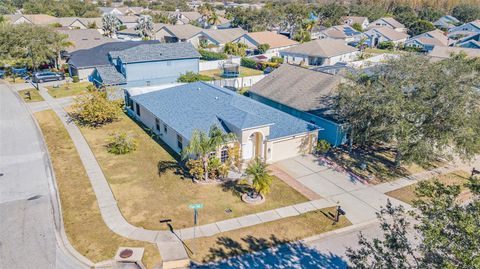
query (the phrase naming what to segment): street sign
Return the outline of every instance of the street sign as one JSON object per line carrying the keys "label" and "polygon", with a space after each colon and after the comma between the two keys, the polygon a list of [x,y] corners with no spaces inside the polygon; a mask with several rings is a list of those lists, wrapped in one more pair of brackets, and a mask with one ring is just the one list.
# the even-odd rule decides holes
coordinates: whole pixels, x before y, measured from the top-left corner
{"label": "street sign", "polygon": [[194,209],[199,209],[203,208],[203,204],[191,204],[190,203],[189,208]]}

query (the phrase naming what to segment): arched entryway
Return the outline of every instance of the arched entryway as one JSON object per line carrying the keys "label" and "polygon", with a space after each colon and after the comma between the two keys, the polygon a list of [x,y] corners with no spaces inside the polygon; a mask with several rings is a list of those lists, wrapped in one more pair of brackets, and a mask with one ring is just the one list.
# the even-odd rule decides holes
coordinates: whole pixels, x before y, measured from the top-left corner
{"label": "arched entryway", "polygon": [[264,151],[263,134],[260,132],[253,132],[248,139],[246,149],[246,154],[248,157],[248,159],[253,159],[257,157],[264,159]]}

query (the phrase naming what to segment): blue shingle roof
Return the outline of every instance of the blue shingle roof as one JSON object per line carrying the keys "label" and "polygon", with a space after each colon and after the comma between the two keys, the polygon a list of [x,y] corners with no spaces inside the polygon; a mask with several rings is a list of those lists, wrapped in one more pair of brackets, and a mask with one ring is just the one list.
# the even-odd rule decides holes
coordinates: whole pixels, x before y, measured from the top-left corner
{"label": "blue shingle roof", "polygon": [[111,51],[109,55],[113,58],[120,58],[123,63],[153,61],[174,60],[179,59],[183,59],[200,58],[200,55],[193,45],[187,42],[181,42],[179,43],[170,43],[148,44],[144,44],[127,49],[119,51]]}
{"label": "blue shingle roof", "polygon": [[119,85],[126,84],[126,80],[124,76],[119,72],[117,70],[113,65],[108,65],[110,66],[102,66],[96,67],[96,69],[104,85]]}
{"label": "blue shingle roof", "polygon": [[203,82],[196,82],[143,94],[132,96],[131,99],[142,106],[186,138],[190,139],[191,135],[196,128],[207,132],[213,123],[223,128],[228,133],[231,127],[242,129],[247,129],[255,127],[270,125],[270,140],[312,131],[317,129],[314,125],[234,92]]}

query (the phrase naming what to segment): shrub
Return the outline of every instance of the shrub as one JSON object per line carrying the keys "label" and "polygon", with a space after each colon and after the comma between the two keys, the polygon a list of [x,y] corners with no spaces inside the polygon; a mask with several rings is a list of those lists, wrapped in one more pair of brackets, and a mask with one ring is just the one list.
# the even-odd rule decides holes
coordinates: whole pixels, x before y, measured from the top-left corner
{"label": "shrub", "polygon": [[227,42],[224,47],[224,53],[231,55],[241,56],[245,56],[246,54],[246,50],[248,47],[247,45],[243,43],[239,43]]}
{"label": "shrub", "polygon": [[280,65],[280,63],[272,62],[260,62],[258,65],[259,68],[258,69],[262,70],[262,71],[269,67],[274,68],[278,68]]}
{"label": "shrub", "polygon": [[108,140],[107,148],[109,153],[115,154],[117,155],[126,154],[133,151],[137,148],[137,140],[133,137],[125,132],[119,132],[121,133],[116,133],[111,136]]}
{"label": "shrub", "polygon": [[204,60],[208,61],[219,60],[227,59],[227,55],[224,53],[215,52],[204,50],[199,50],[199,52],[201,55],[201,59]]}
{"label": "shrub", "polygon": [[214,179],[218,178],[220,175],[219,170],[222,165],[222,164],[219,158],[213,157],[214,158],[210,158],[208,162],[208,168],[209,178]]}
{"label": "shrub", "polygon": [[189,71],[184,74],[181,75],[177,80],[177,82],[189,83],[199,81],[210,81],[215,80],[211,77]]}
{"label": "shrub", "polygon": [[255,60],[249,58],[243,57],[241,59],[241,66],[243,66],[249,68],[258,69],[257,66],[257,64]]}
{"label": "shrub", "polygon": [[270,60],[272,62],[276,63],[280,63],[280,64],[284,62],[284,59],[282,57],[272,56]]}
{"label": "shrub", "polygon": [[377,48],[381,49],[392,50],[395,48],[395,44],[391,41],[382,41],[384,42],[380,42],[377,46]]}
{"label": "shrub", "polygon": [[72,106],[74,111],[71,114],[72,118],[80,124],[89,126],[93,127],[97,127],[117,120],[120,112],[120,101],[111,101],[106,98],[106,93],[102,92],[94,91],[87,94],[76,97]]}
{"label": "shrub", "polygon": [[75,83],[79,82],[79,77],[77,76],[73,76],[72,79],[73,83]]}
{"label": "shrub", "polygon": [[268,44],[261,44],[257,46],[257,51],[261,54],[266,53],[270,47],[270,45]]}
{"label": "shrub", "polygon": [[204,176],[204,170],[203,165],[201,160],[196,160],[192,159],[188,161],[187,160],[186,166],[189,170],[190,175],[195,179],[200,180],[202,180]]}
{"label": "shrub", "polygon": [[330,150],[331,146],[329,142],[323,139],[318,141],[316,146],[315,148],[316,152],[320,154],[324,154],[328,152]]}

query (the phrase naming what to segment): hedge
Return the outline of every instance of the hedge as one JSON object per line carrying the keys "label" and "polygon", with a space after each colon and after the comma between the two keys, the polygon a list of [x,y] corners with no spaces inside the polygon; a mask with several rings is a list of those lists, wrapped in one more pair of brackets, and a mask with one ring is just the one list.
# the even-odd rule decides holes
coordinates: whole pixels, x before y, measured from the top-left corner
{"label": "hedge", "polygon": [[213,52],[205,50],[199,50],[199,52],[201,55],[201,60],[211,61],[216,60],[220,60],[227,59],[227,55],[225,53]]}
{"label": "hedge", "polygon": [[243,57],[241,59],[241,66],[248,67],[246,68],[258,69],[257,62],[254,60],[249,58]]}

